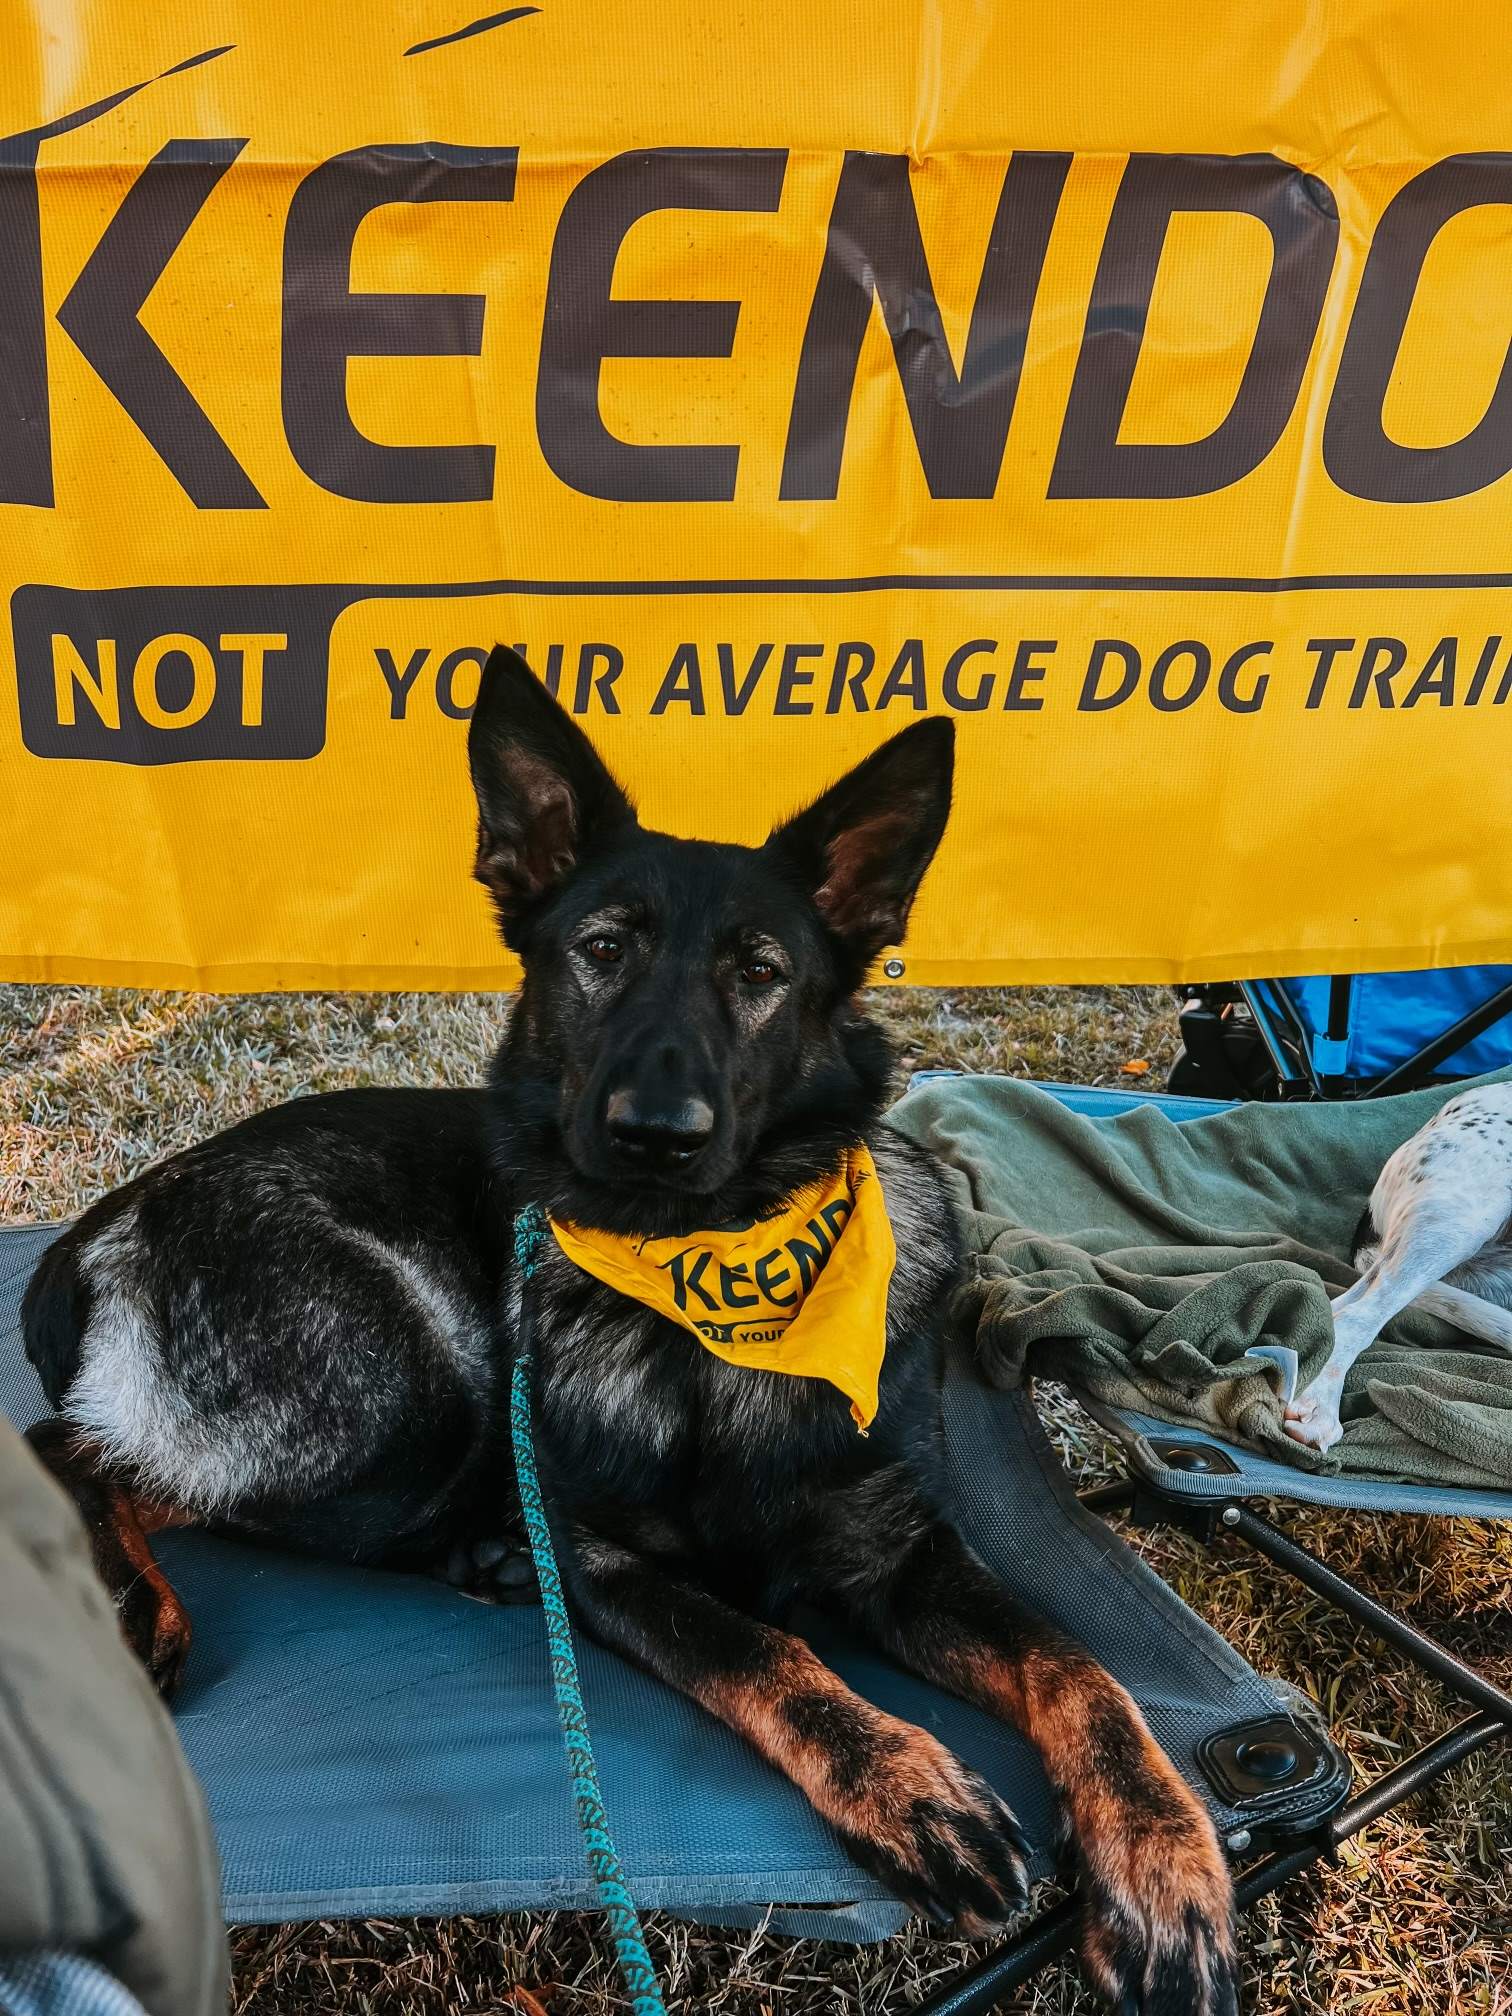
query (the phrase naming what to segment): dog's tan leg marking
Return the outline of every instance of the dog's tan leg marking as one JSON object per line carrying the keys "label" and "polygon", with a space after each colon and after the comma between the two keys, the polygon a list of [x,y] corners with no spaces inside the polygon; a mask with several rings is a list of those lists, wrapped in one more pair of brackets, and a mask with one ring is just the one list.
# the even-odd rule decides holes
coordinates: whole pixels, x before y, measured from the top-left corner
{"label": "dog's tan leg marking", "polygon": [[95,1566],[116,1607],[124,1636],[166,1697],[177,1691],[193,1635],[188,1613],[151,1551],[150,1535],[194,1523],[188,1514],[137,1491],[105,1466],[95,1445],[61,1420],[49,1420],[29,1431],[28,1439],[40,1459],[73,1500],[89,1534]]}
{"label": "dog's tan leg marking", "polygon": [[705,1591],[667,1575],[649,1560],[596,1535],[576,1539],[577,1594],[595,1635],[636,1659],[739,1733],[804,1792],[817,1811],[840,1833],[854,1857],[913,1907],[975,1930],[1000,1923],[1024,1901],[1024,1847],[1012,1815],[987,1784],[926,1732],[882,1711],[853,1692],[802,1640],[730,1608]]}

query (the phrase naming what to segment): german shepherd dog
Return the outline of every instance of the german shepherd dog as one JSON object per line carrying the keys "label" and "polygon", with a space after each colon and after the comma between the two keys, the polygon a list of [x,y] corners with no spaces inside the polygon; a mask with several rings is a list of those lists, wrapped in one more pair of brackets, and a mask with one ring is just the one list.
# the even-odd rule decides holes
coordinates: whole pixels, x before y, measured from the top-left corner
{"label": "german shepherd dog", "polygon": [[1237,2008],[1230,1879],[1212,1824],[1122,1689],[1087,1653],[1018,1604],[970,1552],[945,1517],[940,1400],[945,1311],[961,1259],[946,1193],[931,1159],[882,1124],[890,1053],[855,996],[879,948],[899,940],[950,809],[954,732],[938,719],[905,728],[755,849],[649,831],[584,735],[516,655],[499,648],[485,670],[467,744],[479,812],[476,868],[526,976],[486,1092],[355,1091],[296,1101],[173,1157],[94,1206],[46,1254],[25,1298],[26,1347],[61,1418],[34,1431],[37,1448],[80,1505],[130,1639],[165,1688],[179,1675],[190,1623],[149,1549],[155,1530],[207,1523],[353,1559],[416,1568],[469,1552],[483,1571],[519,1539],[506,1413],[522,1292],[511,1262],[511,1215],[531,1200],[576,1226],[658,1238],[762,1219],[869,1145],[896,1236],[878,1414],[865,1438],[829,1382],[729,1364],[665,1317],[591,1278],[547,1238],[533,1282],[537,1453],[578,1625],[727,1722],[798,1785],[860,1863],[911,1906],[974,1932],[999,1924],[1025,1900],[1024,1846],[1012,1813],[930,1734],[869,1705],[776,1621],[800,1595],[862,1629],[901,1665],[1014,1724],[1036,1747],[1060,1800],[1083,1901],[1083,1964],[1118,2010],[1221,2016]]}

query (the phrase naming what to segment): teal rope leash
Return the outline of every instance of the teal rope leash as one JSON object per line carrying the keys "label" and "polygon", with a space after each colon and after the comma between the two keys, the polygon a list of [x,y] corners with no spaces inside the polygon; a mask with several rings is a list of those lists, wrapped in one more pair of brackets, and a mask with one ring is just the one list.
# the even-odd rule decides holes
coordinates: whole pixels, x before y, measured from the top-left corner
{"label": "teal rope leash", "polygon": [[534,1300],[530,1287],[547,1227],[541,1206],[531,1203],[514,1220],[514,1258],[521,1277],[520,1334],[511,1387],[511,1430],[518,1485],[545,1616],[555,1700],[587,1863],[603,1907],[634,2016],[666,2016],[641,1925],[610,1832],[591,1744],[568,1615],[536,1466],[531,1425],[531,1382],[533,1370]]}

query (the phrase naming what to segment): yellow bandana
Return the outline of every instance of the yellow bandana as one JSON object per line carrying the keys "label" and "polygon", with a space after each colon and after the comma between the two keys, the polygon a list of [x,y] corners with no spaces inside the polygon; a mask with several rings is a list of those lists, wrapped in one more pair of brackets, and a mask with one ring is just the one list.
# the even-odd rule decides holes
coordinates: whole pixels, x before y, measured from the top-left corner
{"label": "yellow bandana", "polygon": [[888,1287],[896,1259],[894,1238],[871,1154],[864,1146],[849,1152],[836,1176],[795,1196],[780,1215],[738,1228],[667,1238],[628,1237],[549,1220],[557,1244],[568,1257],[598,1280],[683,1325],[713,1354],[737,1366],[827,1380],[848,1398],[858,1427],[864,1432],[878,1411],[878,1383],[884,1354]]}

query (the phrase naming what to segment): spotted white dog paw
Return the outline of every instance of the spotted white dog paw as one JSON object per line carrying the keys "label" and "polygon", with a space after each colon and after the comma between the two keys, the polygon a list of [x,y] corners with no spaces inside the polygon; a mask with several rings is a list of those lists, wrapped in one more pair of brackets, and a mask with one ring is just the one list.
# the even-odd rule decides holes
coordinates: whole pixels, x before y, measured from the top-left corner
{"label": "spotted white dog paw", "polygon": [[1338,1410],[1338,1394],[1308,1389],[1285,1406],[1284,1418],[1285,1431],[1294,1440],[1324,1453],[1342,1437],[1343,1429]]}

